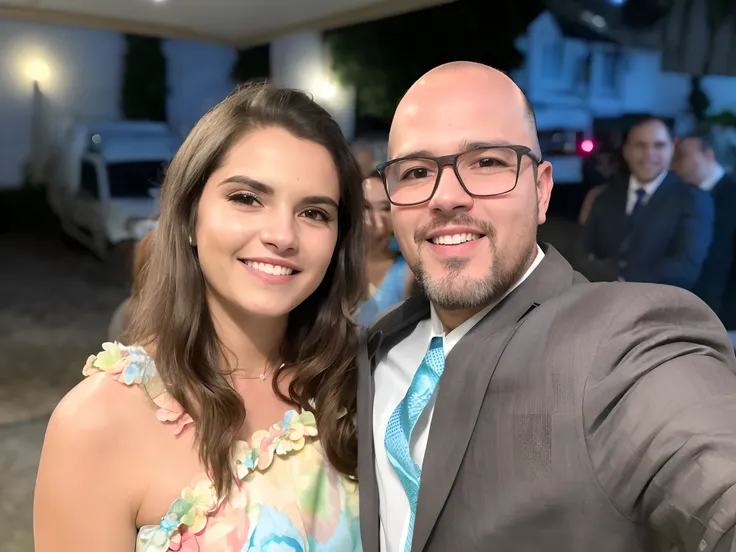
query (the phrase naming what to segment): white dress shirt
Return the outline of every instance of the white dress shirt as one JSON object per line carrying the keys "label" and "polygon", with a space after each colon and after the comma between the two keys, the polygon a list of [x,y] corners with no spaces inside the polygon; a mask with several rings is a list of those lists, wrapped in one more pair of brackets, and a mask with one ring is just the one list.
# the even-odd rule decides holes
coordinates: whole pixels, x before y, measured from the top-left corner
{"label": "white dress shirt", "polygon": [[725,174],[725,171],[721,165],[717,165],[717,167],[713,174],[710,177],[700,184],[700,189],[706,192],[711,192],[714,187],[715,187]]}
{"label": "white dress shirt", "polygon": [[[391,415],[408,390],[414,376],[428,350],[431,339],[437,336],[442,336],[445,358],[452,349],[501,299],[499,299],[453,330],[446,334],[432,305],[430,318],[420,321],[411,334],[389,350],[386,356],[377,365],[374,377],[375,388],[373,422],[376,473],[379,493],[381,552],[403,552],[407,536],[410,513],[409,502],[403,487],[387,456],[384,441],[387,424]],[[436,391],[417,421],[410,441],[410,453],[417,465],[422,466],[436,397]],[[532,264],[519,281],[510,288],[506,295],[510,293],[530,275],[543,259],[544,253],[538,245],[536,256]]]}
{"label": "white dress shirt", "polygon": [[628,193],[626,209],[626,214],[631,215],[637,200],[637,190],[642,189],[646,192],[644,199],[644,205],[646,205],[667,175],[668,171],[665,171],[652,181],[645,183],[641,183],[632,175],[630,176],[629,181]]}

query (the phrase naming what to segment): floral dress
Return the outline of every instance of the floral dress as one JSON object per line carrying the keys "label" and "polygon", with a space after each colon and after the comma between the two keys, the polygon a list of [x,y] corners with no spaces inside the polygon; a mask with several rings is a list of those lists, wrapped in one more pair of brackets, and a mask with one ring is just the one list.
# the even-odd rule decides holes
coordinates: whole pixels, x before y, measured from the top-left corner
{"label": "floral dress", "polygon": [[[207,474],[200,474],[163,515],[159,524],[141,527],[137,536],[135,552],[361,552],[357,483],[331,468],[319,443],[314,415],[307,411],[300,413],[292,410],[266,430],[256,431],[249,442],[238,441],[233,448],[232,463],[238,480],[224,500],[218,500],[212,481]],[[117,343],[104,343],[102,352],[88,359],[83,371],[85,377],[100,371],[128,386],[142,386],[158,407],[157,417],[160,422],[170,425],[176,436],[189,428],[194,421],[167,392],[151,358],[139,347],[127,347]]]}

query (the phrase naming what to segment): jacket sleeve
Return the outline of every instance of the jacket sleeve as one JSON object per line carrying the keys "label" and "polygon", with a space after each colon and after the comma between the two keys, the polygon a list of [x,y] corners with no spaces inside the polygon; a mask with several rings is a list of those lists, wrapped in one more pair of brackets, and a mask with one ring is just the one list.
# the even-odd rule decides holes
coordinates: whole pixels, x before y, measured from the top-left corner
{"label": "jacket sleeve", "polygon": [[622,515],[634,522],[648,526],[666,542],[676,544],[684,551],[736,550],[733,528],[736,524],[736,362],[730,340],[714,314],[694,295],[676,288],[622,283],[632,291],[625,306],[614,313],[604,339],[600,344],[585,389],[583,413],[586,444],[596,477],[605,494]]}

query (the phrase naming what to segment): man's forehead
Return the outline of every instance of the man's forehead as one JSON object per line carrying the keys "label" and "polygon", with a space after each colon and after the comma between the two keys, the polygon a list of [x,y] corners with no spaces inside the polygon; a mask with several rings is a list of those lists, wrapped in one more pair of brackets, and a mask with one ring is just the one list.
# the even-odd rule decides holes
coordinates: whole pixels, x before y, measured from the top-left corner
{"label": "man's forehead", "polygon": [[412,103],[404,106],[398,111],[391,128],[389,143],[389,156],[394,158],[421,152],[442,155],[459,152],[466,148],[468,144],[511,144],[532,146],[528,120],[523,110],[503,109],[496,102],[472,101],[467,100],[453,101],[450,99],[433,104]]}
{"label": "man's forehead", "polygon": [[633,128],[630,133],[631,138],[636,141],[663,141],[661,140],[671,141],[670,133],[666,126],[662,123],[658,121],[652,121],[640,125]]}

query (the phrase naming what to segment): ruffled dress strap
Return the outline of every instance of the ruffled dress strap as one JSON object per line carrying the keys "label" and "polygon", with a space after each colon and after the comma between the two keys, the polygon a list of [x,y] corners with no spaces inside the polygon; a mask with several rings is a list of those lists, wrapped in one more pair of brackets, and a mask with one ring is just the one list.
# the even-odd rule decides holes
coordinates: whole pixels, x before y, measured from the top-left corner
{"label": "ruffled dress strap", "polygon": [[193,424],[193,420],[184,410],[181,406],[168,392],[156,369],[153,359],[139,346],[126,346],[116,342],[107,342],[102,345],[103,350],[96,355],[90,355],[83,369],[83,376],[89,376],[99,373],[103,373],[121,383],[128,386],[138,385],[146,392],[158,408],[156,415],[158,420],[172,426],[174,434],[178,435],[188,426]]}

